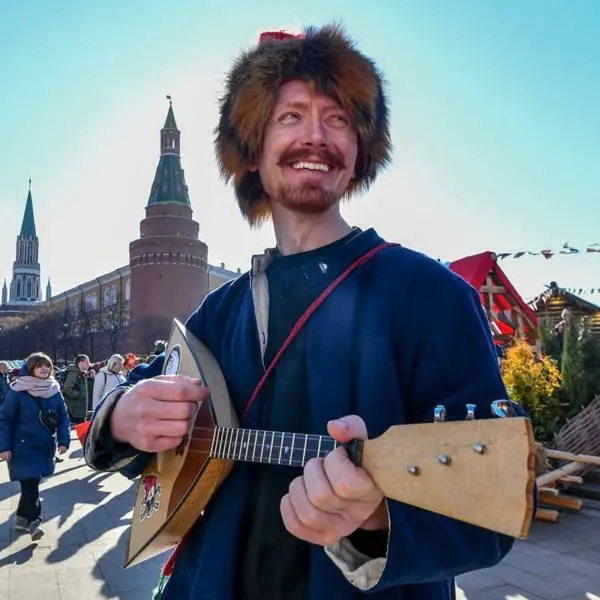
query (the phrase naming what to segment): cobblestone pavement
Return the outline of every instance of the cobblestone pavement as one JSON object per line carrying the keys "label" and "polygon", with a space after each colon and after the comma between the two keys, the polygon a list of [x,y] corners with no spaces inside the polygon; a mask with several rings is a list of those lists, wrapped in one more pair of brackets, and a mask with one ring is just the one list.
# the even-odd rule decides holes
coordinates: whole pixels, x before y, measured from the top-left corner
{"label": "cobblestone pavement", "polygon": [[[18,499],[18,484],[9,482],[6,464],[0,464],[0,600],[95,600],[99,599],[150,600],[163,556],[126,570],[122,568],[127,531],[135,485],[121,476],[95,472],[86,467],[78,442],[74,438],[69,455],[57,468],[56,474],[42,484],[46,536],[36,543],[14,529],[15,511]],[[600,600],[600,510],[591,504],[580,513],[564,515],[557,524],[535,523],[530,539],[519,543],[510,555],[498,566],[462,576],[458,580],[457,600]]]}

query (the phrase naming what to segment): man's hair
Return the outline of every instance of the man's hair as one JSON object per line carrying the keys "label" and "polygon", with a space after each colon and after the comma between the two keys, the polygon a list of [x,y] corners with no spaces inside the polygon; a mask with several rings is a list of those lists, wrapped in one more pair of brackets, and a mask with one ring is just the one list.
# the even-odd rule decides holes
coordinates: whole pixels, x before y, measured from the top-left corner
{"label": "man's hair", "polygon": [[50,370],[51,375],[54,370],[53,362],[49,356],[44,353],[40,352],[36,352],[31,354],[26,360],[26,368],[28,375],[33,376],[35,369],[41,366],[47,366]]}
{"label": "man's hair", "polygon": [[271,212],[269,200],[262,186],[260,174],[249,169],[259,163],[265,132],[281,85],[287,81],[298,80],[309,82],[319,91],[335,100],[350,116],[357,131],[358,151],[354,177],[346,190],[346,196],[368,189],[378,174],[390,161],[392,148],[389,126],[389,114],[383,77],[372,60],[357,50],[354,43],[339,26],[329,25],[321,28],[309,27],[300,35],[272,32],[263,34],[257,46],[237,57],[225,83],[225,92],[220,101],[220,119],[215,131],[215,150],[221,176],[226,182],[233,181],[236,197],[242,214],[253,227],[270,218]]}
{"label": "man's hair", "polygon": [[75,365],[78,365],[80,362],[87,361],[85,360],[89,361],[89,357],[87,355],[83,354],[80,354],[76,356],[75,361]]}

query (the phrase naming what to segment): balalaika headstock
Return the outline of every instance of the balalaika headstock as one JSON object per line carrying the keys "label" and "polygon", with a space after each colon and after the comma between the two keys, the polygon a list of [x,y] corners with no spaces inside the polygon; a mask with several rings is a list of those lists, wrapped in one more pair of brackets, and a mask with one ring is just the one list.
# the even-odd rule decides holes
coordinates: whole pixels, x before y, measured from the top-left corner
{"label": "balalaika headstock", "polygon": [[428,510],[517,538],[525,538],[529,532],[534,510],[535,454],[533,431],[529,419],[516,416],[513,404],[505,399],[491,403],[491,418],[476,419],[476,405],[466,405],[465,420],[448,422],[445,407],[436,406],[432,423],[393,426],[377,438],[365,441],[362,451],[362,464],[388,498]]}

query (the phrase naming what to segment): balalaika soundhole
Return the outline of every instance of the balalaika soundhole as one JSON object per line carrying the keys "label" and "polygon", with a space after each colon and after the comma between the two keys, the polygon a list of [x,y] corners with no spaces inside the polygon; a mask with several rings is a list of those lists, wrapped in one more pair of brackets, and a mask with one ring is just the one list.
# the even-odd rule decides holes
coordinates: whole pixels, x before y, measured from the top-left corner
{"label": "balalaika soundhole", "polygon": [[[402,502],[517,538],[528,536],[533,514],[534,469],[535,453],[533,433],[529,420],[522,417],[492,418],[504,415],[504,400],[491,403],[490,414],[476,419],[470,404],[466,420],[392,426],[379,437],[346,445],[350,458],[368,472],[388,499]],[[210,392],[210,399],[200,404],[195,421],[179,447],[155,456],[140,477],[130,530],[125,566],[131,566],[173,548],[191,528],[237,461],[247,461],[301,468],[311,458],[325,456],[339,445],[329,436],[241,429],[233,409],[222,372],[210,351],[175,319],[166,353],[163,374],[181,374],[201,379]]]}

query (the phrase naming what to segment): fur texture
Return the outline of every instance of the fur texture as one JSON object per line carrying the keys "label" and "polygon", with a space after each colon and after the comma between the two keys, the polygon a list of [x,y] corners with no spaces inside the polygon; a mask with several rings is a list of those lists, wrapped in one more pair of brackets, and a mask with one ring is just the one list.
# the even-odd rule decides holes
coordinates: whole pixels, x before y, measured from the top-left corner
{"label": "fur texture", "polygon": [[233,181],[236,197],[243,215],[254,227],[270,217],[270,207],[257,172],[248,170],[259,160],[266,126],[275,103],[280,85],[288,80],[299,79],[312,82],[318,90],[334,99],[353,116],[357,130],[359,147],[355,178],[351,180],[346,196],[368,189],[382,168],[390,162],[392,148],[389,130],[389,110],[384,90],[385,82],[374,63],[356,49],[354,43],[339,26],[332,25],[321,28],[307,28],[301,37],[289,36],[264,36],[256,47],[239,55],[225,80],[225,92],[220,101],[220,119],[215,131],[215,152],[221,175],[226,182]]}

